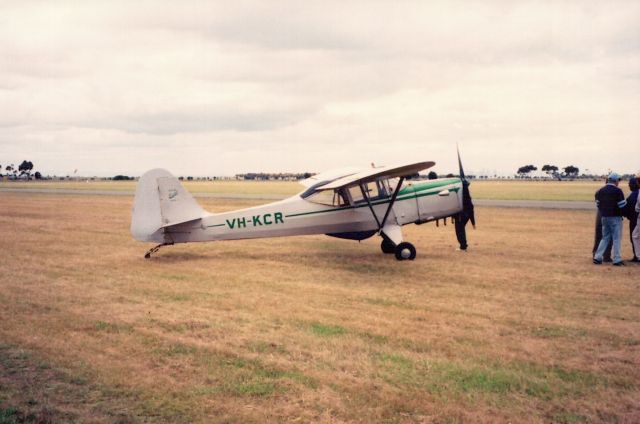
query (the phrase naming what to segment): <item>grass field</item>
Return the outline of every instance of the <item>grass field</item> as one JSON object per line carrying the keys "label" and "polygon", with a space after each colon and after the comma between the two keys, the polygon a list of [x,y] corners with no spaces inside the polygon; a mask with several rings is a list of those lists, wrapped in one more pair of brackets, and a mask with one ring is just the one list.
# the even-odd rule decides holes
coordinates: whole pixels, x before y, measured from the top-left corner
{"label": "grass field", "polygon": [[[0,268],[0,422],[363,422],[405,423],[426,422],[640,422],[640,265],[621,268],[591,265],[592,212],[477,208],[478,229],[470,232],[470,252],[456,252],[453,226],[406,226],[405,237],[418,247],[418,259],[402,263],[381,254],[377,239],[357,243],[319,236],[171,246],[146,261],[141,256],[150,246],[133,241],[128,233],[131,199],[119,196],[76,196],[0,193],[0,231],[4,246]],[[256,204],[251,201],[199,199],[208,210],[219,211]],[[625,228],[624,257],[631,257]]]}
{"label": "grass field", "polygon": [[[589,181],[525,181],[503,180],[487,181],[475,180],[470,188],[475,199],[520,200],[553,200],[590,201],[594,200],[594,194],[603,184],[599,182]],[[297,182],[277,181],[217,181],[213,182],[185,181],[184,186],[193,193],[243,194],[256,195],[260,194],[277,195],[292,195],[301,191],[304,187]],[[87,182],[67,181],[46,181],[18,182],[0,181],[0,188],[53,189],[82,190],[109,190],[135,192],[135,181],[91,181]],[[628,195],[627,182],[622,182],[620,186]]]}

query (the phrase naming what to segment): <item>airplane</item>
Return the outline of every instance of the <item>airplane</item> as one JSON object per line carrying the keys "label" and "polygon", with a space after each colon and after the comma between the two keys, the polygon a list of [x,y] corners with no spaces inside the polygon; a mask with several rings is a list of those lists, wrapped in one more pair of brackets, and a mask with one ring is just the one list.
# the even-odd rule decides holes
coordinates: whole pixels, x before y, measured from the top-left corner
{"label": "airplane", "polygon": [[214,214],[204,210],[174,176],[164,169],[152,169],[141,176],[136,187],[131,225],[132,236],[138,241],[160,243],[144,254],[147,259],[162,247],[179,243],[232,240],[319,234],[345,239],[361,241],[377,234],[382,238],[381,249],[384,254],[394,254],[397,260],[415,260],[416,247],[403,239],[401,227],[408,224],[420,224],[455,216],[466,208],[473,208],[467,182],[458,151],[460,177],[428,180],[412,180],[418,173],[436,165],[433,161],[414,162],[395,165],[364,168],[345,168],[324,172],[301,181],[305,189],[299,193],[284,200],[249,208]]}

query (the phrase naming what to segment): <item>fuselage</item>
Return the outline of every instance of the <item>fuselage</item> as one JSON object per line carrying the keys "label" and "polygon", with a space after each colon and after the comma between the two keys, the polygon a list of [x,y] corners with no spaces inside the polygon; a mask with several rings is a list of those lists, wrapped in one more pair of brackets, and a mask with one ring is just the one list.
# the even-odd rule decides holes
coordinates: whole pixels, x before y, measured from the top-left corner
{"label": "fuselage", "polygon": [[[302,193],[280,201],[259,206],[227,212],[207,215],[197,220],[176,225],[164,229],[164,233],[158,233],[157,242],[178,243],[200,241],[229,240],[316,234],[340,235],[341,234],[374,232],[379,230],[378,224],[387,212],[397,179],[393,178],[379,182],[378,188],[381,190],[370,197],[370,203],[364,198],[357,199],[357,191],[341,193],[343,197],[332,203],[328,195],[319,200],[311,196],[305,198]],[[411,223],[421,223],[453,215],[462,210],[462,184],[460,178],[451,178],[423,181],[410,181],[403,184],[389,213],[388,222],[402,226]],[[319,192],[316,197],[322,197]]]}

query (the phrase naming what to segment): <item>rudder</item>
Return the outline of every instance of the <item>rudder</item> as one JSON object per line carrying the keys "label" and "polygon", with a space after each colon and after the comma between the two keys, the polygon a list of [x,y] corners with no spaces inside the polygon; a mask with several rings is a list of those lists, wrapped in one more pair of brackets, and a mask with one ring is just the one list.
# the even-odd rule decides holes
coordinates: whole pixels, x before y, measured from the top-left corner
{"label": "rudder", "polygon": [[207,212],[202,209],[191,195],[174,176],[164,169],[153,169],[142,175],[137,184],[132,214],[131,233],[134,238],[139,241],[151,241],[163,243],[172,241],[165,239],[164,228],[175,225],[199,219],[207,215]]}

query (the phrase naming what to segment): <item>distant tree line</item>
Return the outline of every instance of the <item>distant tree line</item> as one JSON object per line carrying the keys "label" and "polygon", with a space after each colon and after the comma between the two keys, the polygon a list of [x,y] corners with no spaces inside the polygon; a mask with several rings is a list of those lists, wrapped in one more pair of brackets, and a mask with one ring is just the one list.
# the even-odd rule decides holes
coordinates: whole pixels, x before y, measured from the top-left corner
{"label": "distant tree line", "polygon": [[2,165],[0,165],[0,177],[6,176],[10,179],[16,180],[21,179],[27,180],[36,179],[40,179],[43,177],[39,171],[35,171],[32,175],[32,173],[34,166],[33,162],[25,160],[21,164],[16,167],[14,164],[6,165],[4,169],[5,173],[3,176],[2,171]]}
{"label": "distant tree line", "polygon": [[[572,165],[567,166],[562,168],[563,172],[559,172],[560,168],[554,165],[546,164],[542,166],[541,170],[551,177],[560,180],[563,178],[574,178],[578,177],[580,170],[579,168]],[[517,175],[521,178],[527,178],[531,172],[538,170],[537,166],[531,165],[525,165],[518,168]]]}
{"label": "distant tree line", "polygon": [[237,174],[235,175],[236,179],[247,180],[287,180],[291,181],[310,178],[311,176],[316,175],[313,173],[306,172],[304,173],[251,173]]}

